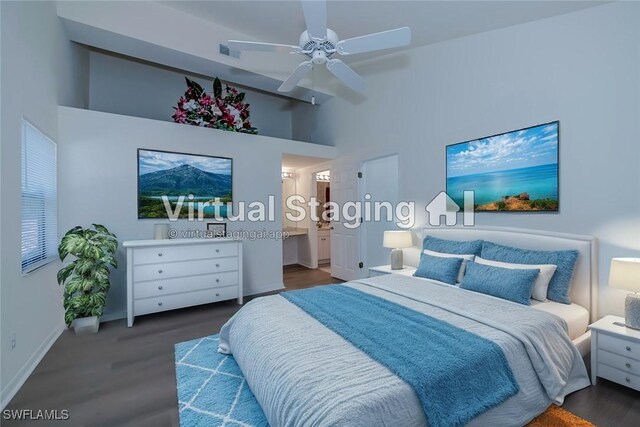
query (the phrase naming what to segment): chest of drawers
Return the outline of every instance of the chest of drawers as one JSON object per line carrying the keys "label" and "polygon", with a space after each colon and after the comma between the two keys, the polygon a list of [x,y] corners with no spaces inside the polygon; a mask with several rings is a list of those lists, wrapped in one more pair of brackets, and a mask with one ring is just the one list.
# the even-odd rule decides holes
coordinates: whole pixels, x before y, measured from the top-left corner
{"label": "chest of drawers", "polygon": [[613,316],[607,316],[590,326],[592,333],[592,347],[591,358],[592,384],[596,385],[597,377],[604,378],[636,390],[640,391],[640,330],[631,329],[624,326],[624,318]]}
{"label": "chest of drawers", "polygon": [[225,300],[236,299],[242,305],[243,295],[242,266],[242,241],[222,239],[176,239],[174,240],[149,240],[127,241],[122,244],[127,249],[127,325],[131,327],[136,316]]}

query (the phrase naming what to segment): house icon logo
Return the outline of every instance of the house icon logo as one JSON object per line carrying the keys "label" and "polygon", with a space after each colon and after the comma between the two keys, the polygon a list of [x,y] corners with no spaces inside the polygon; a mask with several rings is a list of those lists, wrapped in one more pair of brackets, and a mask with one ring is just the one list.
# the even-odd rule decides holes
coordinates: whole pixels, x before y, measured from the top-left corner
{"label": "house icon logo", "polygon": [[[457,225],[458,213],[462,209],[445,191],[441,191],[426,205],[425,209],[428,213],[430,226],[441,226],[443,218],[445,226],[453,226]],[[463,225],[467,226],[471,226],[475,224],[474,211],[474,191],[464,191],[464,200]]]}

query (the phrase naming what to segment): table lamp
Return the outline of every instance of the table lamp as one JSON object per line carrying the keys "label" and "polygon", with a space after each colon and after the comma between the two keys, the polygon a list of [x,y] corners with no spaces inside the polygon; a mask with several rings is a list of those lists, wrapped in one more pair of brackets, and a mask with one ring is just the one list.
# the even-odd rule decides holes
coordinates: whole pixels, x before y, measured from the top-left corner
{"label": "table lamp", "polygon": [[403,268],[403,255],[402,248],[411,247],[412,245],[412,236],[410,231],[394,230],[396,231],[384,231],[383,246],[392,249],[390,256],[391,270],[399,270]]}
{"label": "table lamp", "polygon": [[609,279],[609,286],[631,291],[626,297],[625,302],[625,322],[626,326],[635,329],[640,329],[640,293],[640,258],[612,258]]}

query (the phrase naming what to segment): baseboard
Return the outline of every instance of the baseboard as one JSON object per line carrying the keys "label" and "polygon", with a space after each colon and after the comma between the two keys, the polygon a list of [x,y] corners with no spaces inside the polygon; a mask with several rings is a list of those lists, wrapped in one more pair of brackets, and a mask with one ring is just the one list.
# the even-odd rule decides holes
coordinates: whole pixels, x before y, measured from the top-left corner
{"label": "baseboard", "polygon": [[41,344],[21,368],[13,378],[1,392],[2,397],[0,403],[2,411],[5,408],[21,388],[43,358],[65,329],[65,325],[61,323],[54,328],[50,334]]}
{"label": "baseboard", "polygon": [[276,284],[268,286],[262,286],[258,288],[254,288],[249,291],[249,290],[245,289],[245,296],[248,296],[274,292],[286,290],[283,283],[278,283],[280,284]]}
{"label": "baseboard", "polygon": [[107,313],[102,315],[100,319],[100,323],[115,320],[123,319],[127,317],[126,311],[122,310],[124,311],[119,311]]}
{"label": "baseboard", "polygon": [[313,267],[311,262],[307,262],[299,261],[298,264],[310,269],[314,269],[318,267]]}

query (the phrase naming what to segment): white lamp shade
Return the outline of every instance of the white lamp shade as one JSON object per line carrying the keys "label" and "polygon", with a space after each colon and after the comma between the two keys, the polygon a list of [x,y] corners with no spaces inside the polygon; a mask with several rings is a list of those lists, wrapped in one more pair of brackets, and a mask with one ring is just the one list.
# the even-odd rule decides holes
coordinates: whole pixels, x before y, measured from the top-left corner
{"label": "white lamp shade", "polygon": [[613,258],[611,262],[609,280],[609,286],[635,292],[640,292],[640,258]]}
{"label": "white lamp shade", "polygon": [[393,230],[395,231],[384,231],[383,246],[387,248],[404,248],[412,246],[412,236],[410,231]]}

